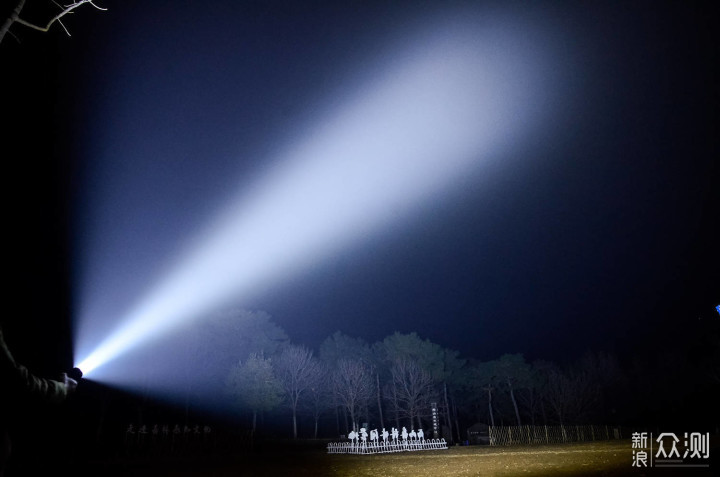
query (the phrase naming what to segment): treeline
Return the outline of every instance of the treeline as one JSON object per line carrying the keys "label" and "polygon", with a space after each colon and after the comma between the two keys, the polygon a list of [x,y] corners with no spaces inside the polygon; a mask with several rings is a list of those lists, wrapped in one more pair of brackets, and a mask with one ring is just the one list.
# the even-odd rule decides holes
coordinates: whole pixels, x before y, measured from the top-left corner
{"label": "treeline", "polygon": [[[233,311],[204,322],[189,334],[182,346],[186,363],[175,363],[180,373],[174,380],[184,383],[186,405],[191,408],[194,399],[200,399],[201,389],[229,398],[230,407],[245,418],[254,432],[270,420],[283,419],[285,428],[292,437],[337,437],[366,422],[373,428],[404,427],[432,431],[431,403],[437,408],[442,436],[455,441],[465,440],[465,429],[477,422],[493,425],[533,425],[580,424],[647,425],[687,421],[690,414],[714,428],[718,421],[709,404],[718,398],[717,362],[705,355],[699,355],[700,367],[684,353],[667,353],[658,364],[648,357],[621,362],[612,353],[590,352],[563,366],[544,360],[528,362],[522,354],[506,354],[490,361],[461,357],[459,353],[412,333],[395,333],[373,344],[338,332],[326,338],[316,351],[290,341],[286,333],[264,312]],[[208,384],[199,386],[196,377],[202,373]]]}

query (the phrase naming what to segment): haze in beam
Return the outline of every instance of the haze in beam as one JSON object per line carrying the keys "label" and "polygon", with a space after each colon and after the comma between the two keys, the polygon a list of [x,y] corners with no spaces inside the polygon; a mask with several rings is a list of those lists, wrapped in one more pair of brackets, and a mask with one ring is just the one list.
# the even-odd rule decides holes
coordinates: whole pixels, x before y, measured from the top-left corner
{"label": "haze in beam", "polygon": [[76,364],[92,379],[116,382],[111,360],[199,316],[231,297],[240,300],[345,249],[353,243],[385,230],[395,219],[413,211],[452,186],[455,180],[483,164],[483,160],[503,149],[535,122],[537,114],[529,105],[538,92],[531,85],[539,65],[518,42],[504,38],[499,32],[482,34],[471,26],[454,23],[423,32],[423,40],[397,53],[393,61],[369,75],[367,81],[340,98],[331,98],[323,119],[313,126],[305,125],[303,137],[286,148],[259,181],[230,201],[174,267],[119,323],[104,341],[92,344],[83,333],[83,322],[94,318],[81,315],[76,338]]}

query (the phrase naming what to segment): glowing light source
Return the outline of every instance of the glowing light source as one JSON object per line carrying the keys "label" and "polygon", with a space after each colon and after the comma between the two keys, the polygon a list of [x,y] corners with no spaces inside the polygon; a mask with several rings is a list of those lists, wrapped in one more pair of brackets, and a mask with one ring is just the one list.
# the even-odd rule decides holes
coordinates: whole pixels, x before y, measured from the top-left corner
{"label": "glowing light source", "polygon": [[329,104],[335,104],[314,127],[286,149],[265,176],[222,211],[176,266],[140,301],[104,342],[96,343],[82,333],[82,321],[93,317],[82,317],[77,344],[79,366],[90,378],[113,380],[113,372],[102,366],[121,354],[205,312],[209,308],[230,298],[239,300],[336,253],[356,241],[393,226],[396,220],[449,188],[462,176],[524,131],[535,115],[527,109],[527,99],[534,94],[527,81],[534,59],[515,50],[498,52],[482,43],[488,39],[462,28],[439,30],[409,50],[400,52],[394,62],[347,97]]}

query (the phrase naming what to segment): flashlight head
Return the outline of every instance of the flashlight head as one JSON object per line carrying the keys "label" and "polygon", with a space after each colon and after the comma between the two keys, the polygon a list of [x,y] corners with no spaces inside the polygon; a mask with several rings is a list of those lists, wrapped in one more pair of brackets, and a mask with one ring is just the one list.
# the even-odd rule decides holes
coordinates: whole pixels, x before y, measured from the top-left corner
{"label": "flashlight head", "polygon": [[82,371],[78,368],[76,367],[72,369],[67,373],[68,377],[69,377],[79,382],[83,375]]}

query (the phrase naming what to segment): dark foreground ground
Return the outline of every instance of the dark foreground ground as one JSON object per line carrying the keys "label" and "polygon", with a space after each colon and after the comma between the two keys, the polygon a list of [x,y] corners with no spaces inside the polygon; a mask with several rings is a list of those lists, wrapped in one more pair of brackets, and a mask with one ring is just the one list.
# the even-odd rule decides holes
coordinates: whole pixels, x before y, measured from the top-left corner
{"label": "dark foreground ground", "polygon": [[87,462],[75,470],[74,475],[91,476],[189,476],[365,476],[370,477],[411,476],[415,477],[434,476],[601,476],[657,476],[680,475],[691,477],[705,477],[720,474],[713,453],[718,447],[713,442],[709,462],[710,468],[661,469],[657,468],[638,469],[632,467],[632,449],[630,440],[550,445],[504,447],[471,446],[467,447],[455,447],[445,451],[428,451],[375,455],[327,455],[321,447],[287,450],[265,449],[261,452],[243,454],[232,457],[213,457],[175,458],[171,461],[159,459],[117,459],[101,462]]}

